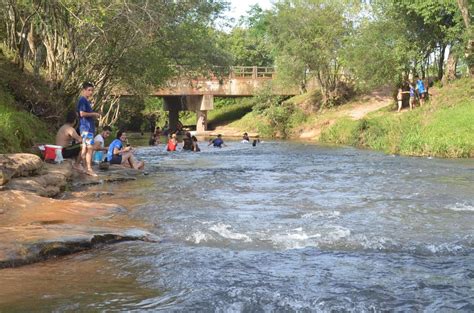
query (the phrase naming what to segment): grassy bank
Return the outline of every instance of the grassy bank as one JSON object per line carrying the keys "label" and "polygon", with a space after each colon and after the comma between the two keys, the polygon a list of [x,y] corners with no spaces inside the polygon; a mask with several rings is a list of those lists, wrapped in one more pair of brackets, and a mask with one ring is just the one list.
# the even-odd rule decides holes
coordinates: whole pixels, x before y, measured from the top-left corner
{"label": "grassy bank", "polygon": [[[221,125],[228,124],[236,120],[238,120],[251,111],[255,103],[253,102],[251,98],[215,98],[214,109],[208,112],[208,125],[212,128]],[[196,125],[196,114],[193,112],[189,112],[185,111],[183,116],[179,120],[185,125]]]}
{"label": "grassy bank", "polygon": [[360,120],[354,120],[347,118],[339,119],[331,126],[323,130],[320,138],[322,142],[342,144],[368,148],[396,154],[419,156],[455,157],[474,157],[474,93],[472,79],[463,79],[443,88],[436,89],[431,101],[422,108],[417,108],[413,111],[397,114],[392,111],[382,110],[372,113]]}
{"label": "grassy bank", "polygon": [[14,97],[0,87],[0,153],[9,153],[25,151],[29,151],[33,143],[54,142],[51,133],[45,123],[33,115],[25,111],[15,108]]}

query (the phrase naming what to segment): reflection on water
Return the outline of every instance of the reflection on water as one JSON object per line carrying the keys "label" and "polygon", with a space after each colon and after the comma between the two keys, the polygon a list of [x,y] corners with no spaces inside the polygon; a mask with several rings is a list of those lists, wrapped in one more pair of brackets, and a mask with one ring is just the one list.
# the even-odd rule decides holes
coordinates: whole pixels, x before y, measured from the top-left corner
{"label": "reflection on water", "polygon": [[0,271],[0,310],[103,310],[230,311],[377,311],[395,309],[402,311],[474,311],[474,228],[474,162],[470,160],[445,160],[391,156],[348,148],[334,148],[286,142],[265,142],[256,147],[232,141],[226,149],[214,149],[201,143],[202,153],[165,153],[164,146],[140,148],[139,157],[146,160],[150,175],[133,182],[90,187],[96,190],[114,192],[109,201],[128,199],[131,217],[143,221],[164,240],[160,243],[124,243],[51,262]]}

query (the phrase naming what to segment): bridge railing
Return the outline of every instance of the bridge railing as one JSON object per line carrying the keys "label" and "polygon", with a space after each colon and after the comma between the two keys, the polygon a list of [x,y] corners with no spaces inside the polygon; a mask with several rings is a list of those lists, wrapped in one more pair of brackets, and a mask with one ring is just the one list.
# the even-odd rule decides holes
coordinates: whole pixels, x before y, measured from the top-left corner
{"label": "bridge railing", "polygon": [[275,76],[275,71],[274,67],[268,67],[246,66],[232,66],[230,73],[230,78],[255,79],[271,79]]}

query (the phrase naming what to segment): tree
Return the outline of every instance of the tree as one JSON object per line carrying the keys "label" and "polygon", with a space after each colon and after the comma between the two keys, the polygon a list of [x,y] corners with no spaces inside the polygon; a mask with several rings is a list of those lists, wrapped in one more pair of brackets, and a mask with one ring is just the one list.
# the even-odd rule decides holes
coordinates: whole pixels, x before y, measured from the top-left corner
{"label": "tree", "polygon": [[148,89],[161,85],[170,77],[179,72],[179,65],[184,64],[194,69],[210,68],[215,64],[222,64],[226,61],[209,32],[213,22],[226,6],[225,2],[220,0],[210,2],[197,0],[183,1],[117,0],[82,1],[72,0],[0,0],[0,12],[6,20],[5,42],[7,47],[15,53],[18,64],[22,69],[25,62],[30,62],[38,74],[40,68],[44,70],[45,76],[59,95],[65,99],[64,103],[72,103],[77,94],[81,80],[90,80],[96,83],[95,106],[102,111],[104,118],[100,123],[108,124],[116,120],[119,101],[112,95],[122,91],[145,94]]}
{"label": "tree", "polygon": [[257,5],[253,5],[247,13],[247,16],[241,18],[237,27],[233,28],[229,34],[222,32],[218,33],[220,45],[231,54],[233,65],[242,66],[273,66],[274,62],[271,49],[271,44],[268,37],[268,24],[269,12],[263,10]]}
{"label": "tree", "polygon": [[317,0],[287,0],[276,3],[276,11],[270,21],[270,32],[275,49],[276,61],[279,71],[291,74],[287,77],[297,78],[296,82],[305,90],[305,83],[308,74],[316,77],[321,89],[324,105],[331,105],[337,102],[340,81],[341,61],[340,54],[343,48],[350,25],[344,14],[344,4],[333,1]]}
{"label": "tree", "polygon": [[474,9],[474,5],[472,1],[471,1],[469,6],[468,0],[457,0],[457,4],[462,16],[464,24],[466,31],[466,41],[465,55],[467,62],[470,76],[474,76],[474,32],[473,27],[471,24],[472,17],[472,13]]}

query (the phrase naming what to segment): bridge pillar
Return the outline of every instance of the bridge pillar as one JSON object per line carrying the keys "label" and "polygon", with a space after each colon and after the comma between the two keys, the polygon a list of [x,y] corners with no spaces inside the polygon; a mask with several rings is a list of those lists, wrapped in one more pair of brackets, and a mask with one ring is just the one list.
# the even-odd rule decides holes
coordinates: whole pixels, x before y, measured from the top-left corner
{"label": "bridge pillar", "polygon": [[203,132],[207,130],[207,111],[213,109],[214,97],[213,95],[203,95],[201,99],[200,104],[198,108],[196,108],[197,120],[196,131],[199,132]]}
{"label": "bridge pillar", "polygon": [[203,132],[207,130],[207,111],[205,110],[198,110],[196,111],[197,117],[196,131],[199,133],[199,132]]}
{"label": "bridge pillar", "polygon": [[177,96],[165,96],[167,97],[163,97],[164,103],[164,109],[168,111],[169,111],[169,119],[168,126],[171,131],[176,131],[179,118],[179,111],[183,109],[182,106],[183,100],[181,97]]}

